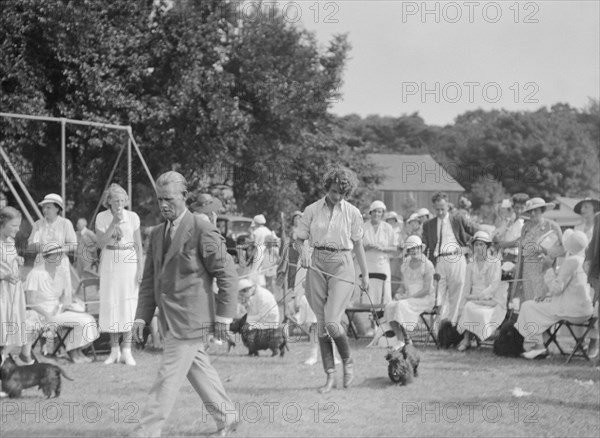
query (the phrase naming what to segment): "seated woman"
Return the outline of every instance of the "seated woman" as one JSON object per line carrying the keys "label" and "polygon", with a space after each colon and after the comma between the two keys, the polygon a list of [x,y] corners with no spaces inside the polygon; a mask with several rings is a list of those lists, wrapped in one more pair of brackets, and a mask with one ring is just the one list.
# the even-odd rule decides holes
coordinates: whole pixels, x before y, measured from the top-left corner
{"label": "seated woman", "polygon": [[[26,323],[29,333],[34,333],[41,329],[56,331],[62,336],[66,327],[72,327],[72,331],[65,341],[66,351],[70,358],[76,363],[92,362],[81,350],[86,347],[99,337],[96,321],[93,316],[84,312],[83,303],[73,303],[71,291],[66,280],[69,272],[62,268],[61,259],[66,256],[60,248],[54,248],[43,253],[44,264],[33,269],[28,275],[26,283],[28,287],[27,292],[30,310],[26,312]],[[31,339],[27,346],[29,354],[31,350]]]}
{"label": "seated woman", "polygon": [[239,280],[238,290],[241,303],[245,306],[247,313],[247,322],[250,330],[275,328],[279,326],[279,307],[272,293],[263,287],[255,285],[251,280],[244,278]]}
{"label": "seated woman", "polygon": [[368,347],[376,346],[382,335],[390,329],[394,331],[399,341],[407,342],[409,338],[407,333],[414,330],[419,321],[420,314],[425,311],[430,311],[434,305],[434,291],[433,284],[434,266],[423,254],[423,245],[419,236],[408,236],[404,244],[405,258],[401,268],[402,274],[402,284],[395,295],[394,300],[385,307],[383,321],[385,321],[377,332],[375,337]]}
{"label": "seated woman", "polygon": [[508,283],[501,281],[501,263],[499,255],[491,255],[489,251],[491,240],[489,234],[483,231],[477,231],[472,240],[474,260],[467,266],[465,286],[463,293],[466,302],[458,323],[458,333],[464,333],[463,339],[458,346],[458,351],[464,351],[470,348],[472,339],[476,337],[480,340],[484,340],[491,336],[504,320],[506,313],[506,304],[508,288]]}
{"label": "seated woman", "polygon": [[549,290],[548,294],[540,300],[526,302],[522,304],[516,326],[520,334],[528,341],[536,342],[535,346],[529,351],[522,354],[526,359],[531,359],[548,354],[545,344],[549,337],[547,330],[554,324],[563,319],[575,323],[583,323],[591,317],[593,310],[586,274],[583,269],[584,253],[588,240],[584,232],[568,230],[563,235],[563,246],[567,253],[566,257],[557,273],[551,269],[547,271],[544,280]]}

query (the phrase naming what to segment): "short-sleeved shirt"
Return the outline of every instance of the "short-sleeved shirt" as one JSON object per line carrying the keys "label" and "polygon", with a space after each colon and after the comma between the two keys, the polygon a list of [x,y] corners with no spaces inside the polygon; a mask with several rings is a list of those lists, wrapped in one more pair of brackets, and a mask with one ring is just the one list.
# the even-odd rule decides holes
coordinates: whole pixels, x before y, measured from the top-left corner
{"label": "short-sleeved shirt", "polygon": [[345,200],[334,206],[333,213],[331,214],[324,196],[323,198],[306,207],[303,216],[299,222],[296,236],[301,239],[308,239],[312,247],[331,247],[339,249],[353,249],[353,240],[357,240],[363,238],[363,220],[359,210],[354,206]]}

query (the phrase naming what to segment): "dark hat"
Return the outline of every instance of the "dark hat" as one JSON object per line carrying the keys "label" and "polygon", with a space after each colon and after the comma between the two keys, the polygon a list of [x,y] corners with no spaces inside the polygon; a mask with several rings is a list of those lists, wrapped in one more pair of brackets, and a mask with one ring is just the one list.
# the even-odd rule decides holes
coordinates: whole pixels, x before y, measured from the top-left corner
{"label": "dark hat", "polygon": [[588,202],[592,204],[594,209],[594,213],[600,211],[600,200],[595,199],[593,198],[587,197],[577,203],[574,207],[574,212],[577,214],[581,214],[581,209],[584,203]]}
{"label": "dark hat", "polygon": [[207,214],[220,211],[223,207],[222,203],[219,199],[214,197],[209,194],[200,194],[194,202],[190,206],[190,210],[195,213],[202,213]]}

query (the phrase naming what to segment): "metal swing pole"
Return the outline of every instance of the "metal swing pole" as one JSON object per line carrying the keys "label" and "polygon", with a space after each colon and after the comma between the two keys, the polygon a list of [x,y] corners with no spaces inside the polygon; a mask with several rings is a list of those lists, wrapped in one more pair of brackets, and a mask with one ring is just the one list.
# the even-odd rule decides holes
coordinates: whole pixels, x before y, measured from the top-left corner
{"label": "metal swing pole", "polygon": [[16,200],[20,207],[23,213],[33,227],[34,221],[27,209],[20,196],[16,190],[2,166],[0,166],[0,172],[7,185],[11,191]]}
{"label": "metal swing pole", "polygon": [[128,137],[127,150],[127,187],[129,202],[129,209],[132,210],[132,204],[133,206],[132,199],[132,150],[131,137]]}
{"label": "metal swing pole", "polygon": [[0,146],[0,154],[5,161],[9,169],[22,190],[25,196],[30,203],[32,207],[38,218],[42,218],[42,214],[38,207],[38,206],[31,196],[19,175],[2,146]]}
{"label": "metal swing pole", "polygon": [[63,218],[66,217],[66,162],[66,121],[65,117],[60,119],[61,127],[61,194],[63,201],[65,204],[62,210],[62,214]]}

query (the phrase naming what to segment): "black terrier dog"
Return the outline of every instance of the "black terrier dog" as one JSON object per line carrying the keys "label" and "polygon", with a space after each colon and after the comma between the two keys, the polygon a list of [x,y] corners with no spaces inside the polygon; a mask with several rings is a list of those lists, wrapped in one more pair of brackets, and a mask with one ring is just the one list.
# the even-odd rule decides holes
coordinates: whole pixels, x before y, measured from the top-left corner
{"label": "black terrier dog", "polygon": [[[250,356],[258,356],[259,350],[272,350],[272,356],[276,356],[279,349],[279,356],[283,358],[287,343],[282,328],[260,329],[256,329],[250,330],[250,325],[246,323],[247,317],[247,313],[241,318],[233,321],[230,326],[230,331],[241,334],[243,344],[248,348]],[[232,339],[228,339],[229,349],[236,346]]]}
{"label": "black terrier dog", "polygon": [[458,346],[464,335],[459,334],[457,328],[448,320],[445,319],[441,321],[440,326],[438,332],[438,340],[440,347],[446,349]]}
{"label": "black terrier dog", "polygon": [[25,366],[18,366],[10,354],[9,357],[4,361],[0,370],[0,377],[2,381],[2,390],[8,394],[10,398],[20,397],[23,390],[37,385],[43,392],[46,397],[49,399],[54,391],[54,397],[59,397],[61,390],[61,375],[70,381],[74,380],[67,376],[61,368],[52,364],[35,362],[34,364]]}
{"label": "black terrier dog", "polygon": [[418,368],[420,361],[420,356],[410,340],[409,343],[404,345],[401,349],[393,350],[389,351],[385,358],[388,362],[388,376],[390,377],[391,381],[399,385],[405,385],[412,382],[413,377],[418,376]]}

